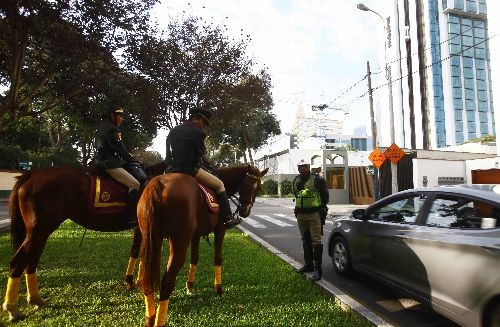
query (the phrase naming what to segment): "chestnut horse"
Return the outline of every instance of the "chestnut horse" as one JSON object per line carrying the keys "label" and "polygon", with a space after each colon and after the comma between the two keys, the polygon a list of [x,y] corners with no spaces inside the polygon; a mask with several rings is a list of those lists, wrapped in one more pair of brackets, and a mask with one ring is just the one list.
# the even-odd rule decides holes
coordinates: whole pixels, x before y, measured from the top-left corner
{"label": "chestnut horse", "polygon": [[[214,266],[215,279],[213,283],[218,294],[222,296],[221,272],[223,239],[225,234],[225,228],[218,214],[210,211],[198,186],[196,179],[189,175],[177,173],[170,173],[153,178],[145,188],[138,205],[138,219],[142,236],[141,257],[141,272],[139,278],[139,282],[143,292],[146,306],[146,326],[162,326],[166,325],[169,298],[175,286],[177,275],[185,262],[188,248],[191,243],[191,258],[187,283],[189,293],[192,289],[195,271],[199,256],[199,238],[214,232],[214,245],[215,249]],[[239,192],[238,214],[246,218],[249,214],[261,185],[261,177],[266,174],[268,169],[262,171],[249,165],[241,167],[219,168],[218,174],[225,186],[228,197]],[[160,270],[162,246],[164,237],[169,240],[169,257],[165,272],[160,282]],[[158,309],[155,311],[154,298],[155,287],[160,283],[160,293]]]}
{"label": "chestnut horse", "polygon": [[[39,306],[45,306],[39,292],[36,271],[40,257],[49,237],[65,220],[69,219],[86,228],[97,231],[112,232],[129,229],[124,213],[95,214],[88,207],[90,184],[88,175],[75,169],[66,167],[58,167],[24,172],[18,179],[11,193],[9,202],[11,221],[11,234],[14,253],[10,260],[9,267],[9,275],[5,300],[2,306],[3,310],[8,312],[10,321],[16,322],[26,317],[18,308],[18,301],[20,278],[24,271],[26,272],[27,298],[29,304]],[[159,174],[163,172],[164,163],[145,168],[146,173]],[[140,243],[140,239],[132,243]]]}

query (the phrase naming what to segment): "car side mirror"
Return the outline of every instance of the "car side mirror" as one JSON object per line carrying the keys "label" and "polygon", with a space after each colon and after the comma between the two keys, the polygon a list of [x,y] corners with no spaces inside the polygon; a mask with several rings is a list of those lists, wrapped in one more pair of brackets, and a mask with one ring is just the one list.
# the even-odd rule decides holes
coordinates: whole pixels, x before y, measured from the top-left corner
{"label": "car side mirror", "polygon": [[352,215],[355,219],[364,220],[366,219],[365,214],[365,210],[363,209],[357,209],[352,212]]}

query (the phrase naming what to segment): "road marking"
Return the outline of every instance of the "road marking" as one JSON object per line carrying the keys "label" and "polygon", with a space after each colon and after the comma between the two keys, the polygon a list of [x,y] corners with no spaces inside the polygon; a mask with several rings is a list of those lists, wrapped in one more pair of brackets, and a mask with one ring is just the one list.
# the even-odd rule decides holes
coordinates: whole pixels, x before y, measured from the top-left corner
{"label": "road marking", "polygon": [[289,216],[284,214],[273,214],[276,216],[290,220],[296,222],[296,218],[294,217]]}
{"label": "road marking", "polygon": [[3,223],[9,223],[10,221],[10,219],[2,219],[4,220],[0,220],[0,224]]}
{"label": "road marking", "polygon": [[271,217],[266,215],[254,215],[260,218],[275,224],[281,227],[294,226],[292,225],[277,219]]}
{"label": "road marking", "polygon": [[251,218],[246,218],[242,220],[244,222],[255,228],[267,228],[266,226],[255,220]]}

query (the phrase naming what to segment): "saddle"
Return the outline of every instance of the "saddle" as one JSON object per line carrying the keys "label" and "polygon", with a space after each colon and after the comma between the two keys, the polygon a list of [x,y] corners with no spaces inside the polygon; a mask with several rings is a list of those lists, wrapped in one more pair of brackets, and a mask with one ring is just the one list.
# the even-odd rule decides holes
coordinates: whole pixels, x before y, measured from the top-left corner
{"label": "saddle", "polygon": [[212,213],[216,213],[219,212],[219,205],[216,200],[215,196],[215,192],[211,189],[206,187],[201,184],[198,184],[199,187],[201,191],[204,196],[205,202],[208,208]]}
{"label": "saddle", "polygon": [[88,175],[90,184],[89,191],[88,207],[90,211],[97,214],[125,213],[126,209],[128,189],[122,184],[109,177],[105,177],[92,175]]}

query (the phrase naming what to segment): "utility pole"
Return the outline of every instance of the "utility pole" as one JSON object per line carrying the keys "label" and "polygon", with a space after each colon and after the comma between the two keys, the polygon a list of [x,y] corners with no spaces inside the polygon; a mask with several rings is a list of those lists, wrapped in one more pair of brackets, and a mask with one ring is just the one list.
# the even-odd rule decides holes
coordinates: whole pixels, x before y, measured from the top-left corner
{"label": "utility pole", "polygon": [[[374,111],[373,104],[373,100],[371,82],[371,73],[369,61],[367,61],[367,69],[368,91],[369,97],[370,113],[371,123],[372,145],[372,149],[375,150],[378,146],[377,139],[377,135]],[[378,168],[374,167],[374,195],[376,201],[380,199],[380,191],[379,172]]]}
{"label": "utility pole", "polygon": [[[390,124],[391,132],[390,130],[391,141],[391,145],[395,143],[395,135],[394,118],[393,103],[392,84],[391,67],[386,64],[387,74],[389,93],[389,100],[390,120]],[[392,194],[398,192],[397,169],[397,164],[391,163],[391,184]]]}

